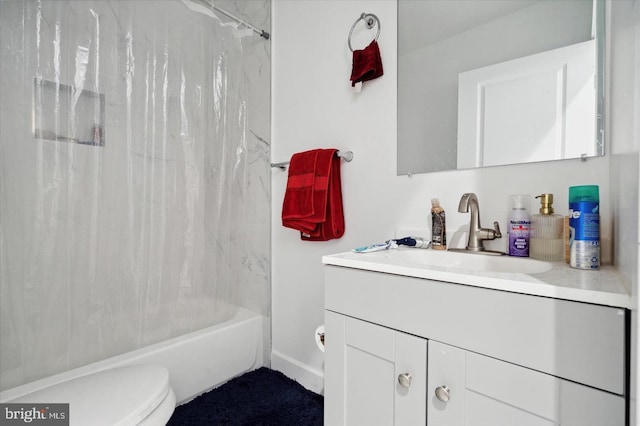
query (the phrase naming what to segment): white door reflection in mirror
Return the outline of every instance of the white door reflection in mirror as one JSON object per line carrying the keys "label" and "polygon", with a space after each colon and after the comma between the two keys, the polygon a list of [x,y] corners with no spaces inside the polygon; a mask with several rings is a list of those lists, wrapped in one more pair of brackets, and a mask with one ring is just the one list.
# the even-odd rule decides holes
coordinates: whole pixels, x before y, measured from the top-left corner
{"label": "white door reflection in mirror", "polygon": [[[465,168],[562,159],[597,155],[595,85],[596,65],[596,47],[594,39],[569,46],[465,72],[459,74],[457,169]],[[586,150],[584,141],[590,141]]]}

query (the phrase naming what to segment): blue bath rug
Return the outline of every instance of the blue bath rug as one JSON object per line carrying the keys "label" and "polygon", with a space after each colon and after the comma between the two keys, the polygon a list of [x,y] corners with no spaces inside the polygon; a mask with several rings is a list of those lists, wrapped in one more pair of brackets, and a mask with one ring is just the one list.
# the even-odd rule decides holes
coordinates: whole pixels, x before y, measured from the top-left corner
{"label": "blue bath rug", "polygon": [[177,407],[168,425],[191,425],[196,426],[213,425],[242,426],[321,426],[323,422],[323,411],[324,401],[323,396],[314,393],[279,372],[263,367],[233,379],[219,387],[208,392],[187,403]]}

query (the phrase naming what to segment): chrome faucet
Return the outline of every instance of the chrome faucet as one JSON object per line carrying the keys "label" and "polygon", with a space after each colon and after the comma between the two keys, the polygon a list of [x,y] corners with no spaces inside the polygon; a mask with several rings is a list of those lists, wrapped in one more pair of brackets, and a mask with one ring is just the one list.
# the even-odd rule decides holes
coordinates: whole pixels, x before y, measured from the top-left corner
{"label": "chrome faucet", "polygon": [[490,250],[486,250],[483,245],[483,240],[492,240],[496,238],[501,238],[501,234],[498,222],[494,222],[494,229],[481,228],[480,220],[478,200],[475,193],[466,193],[463,194],[459,203],[458,212],[463,213],[470,212],[471,217],[470,221],[468,242],[466,248],[466,250],[473,252],[480,252],[490,254],[505,254],[501,252],[495,252]]}

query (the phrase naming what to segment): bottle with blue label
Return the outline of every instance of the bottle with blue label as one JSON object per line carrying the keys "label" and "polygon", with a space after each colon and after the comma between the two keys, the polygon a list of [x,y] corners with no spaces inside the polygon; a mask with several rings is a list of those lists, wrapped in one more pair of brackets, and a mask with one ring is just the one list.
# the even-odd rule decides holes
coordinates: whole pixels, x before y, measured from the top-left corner
{"label": "bottle with blue label", "polygon": [[512,209],[508,221],[508,256],[529,257],[530,219],[528,211],[530,195],[511,195],[511,201]]}
{"label": "bottle with blue label", "polygon": [[569,228],[570,266],[579,269],[598,270],[600,265],[600,223],[599,200],[599,187],[596,185],[586,185],[582,186],[574,186],[569,188]]}

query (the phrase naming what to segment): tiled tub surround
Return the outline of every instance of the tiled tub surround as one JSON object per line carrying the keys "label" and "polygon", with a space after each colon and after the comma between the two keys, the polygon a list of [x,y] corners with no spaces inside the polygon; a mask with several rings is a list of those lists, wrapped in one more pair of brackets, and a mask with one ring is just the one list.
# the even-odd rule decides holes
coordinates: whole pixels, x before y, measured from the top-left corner
{"label": "tiled tub surround", "polygon": [[[0,82],[0,320],[0,389],[6,389],[172,338],[221,322],[233,316],[236,305],[269,317],[270,271],[269,238],[269,147],[270,43],[257,36],[239,36],[232,26],[222,26],[217,19],[194,12],[179,1],[1,1],[0,6],[0,64],[3,73]],[[88,120],[81,91],[93,92],[104,104],[103,146],[72,142]],[[269,28],[270,2],[226,2],[222,5],[236,15]],[[49,106],[42,103],[33,91],[35,78],[47,81]],[[43,126],[50,138],[38,139],[33,131]]]}

